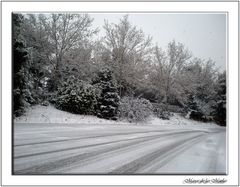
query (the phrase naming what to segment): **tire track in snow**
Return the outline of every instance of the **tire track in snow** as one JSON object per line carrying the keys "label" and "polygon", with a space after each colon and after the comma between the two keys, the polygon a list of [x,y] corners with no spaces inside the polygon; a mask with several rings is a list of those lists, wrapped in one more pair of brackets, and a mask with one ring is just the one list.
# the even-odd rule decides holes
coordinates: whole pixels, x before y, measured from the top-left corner
{"label": "tire track in snow", "polygon": [[23,144],[19,144],[13,145],[16,147],[20,146],[24,146],[35,145],[40,144],[55,143],[60,142],[71,141],[85,139],[90,138],[88,139],[97,138],[106,137],[113,136],[124,135],[139,134],[143,134],[155,132],[162,132],[165,130],[160,130],[158,131],[153,131],[143,132],[145,131],[141,132],[137,132],[125,133],[120,133],[105,135],[91,136],[74,138],[68,139],[57,140],[47,141],[39,142],[29,143]]}
{"label": "tire track in snow", "polygon": [[[53,140],[37,142],[27,143],[18,144],[14,144],[14,147],[27,146],[43,144],[54,143],[60,142],[64,142],[78,140],[89,138],[89,139],[96,138],[106,137],[113,136],[123,135],[140,134],[144,134],[156,132],[165,132],[170,131],[172,130],[167,130],[163,129],[165,130],[146,131],[141,131],[125,133],[110,133],[106,135],[89,136],[84,137],[70,138],[63,139],[57,140]],[[199,131],[208,133],[210,131],[198,130],[192,130],[182,129],[182,131],[187,132],[192,132],[194,131],[201,132]]]}
{"label": "tire track in snow", "polygon": [[[157,138],[162,138],[174,136],[184,134],[185,136],[186,132],[173,132],[175,133],[168,134],[164,134],[146,137],[145,138],[141,137],[137,138],[137,140],[129,142],[129,139],[120,141],[121,142],[127,141],[128,142],[118,145],[116,145],[99,149],[95,151],[82,153],[80,154],[65,158],[49,162],[45,162],[44,164],[34,166],[24,169],[14,171],[14,174],[46,174],[56,169],[66,167],[64,166],[74,165],[75,163],[82,162],[86,161],[92,158],[108,152],[112,152],[118,150],[122,148],[130,147],[143,142],[150,141]],[[104,143],[110,145],[115,143],[119,143],[119,141],[115,141],[112,143],[113,142]],[[78,148],[73,148],[76,149],[80,149],[83,147],[76,147]],[[58,152],[61,151],[66,151],[66,149],[64,150],[58,150]],[[42,153],[45,154],[52,153],[54,152],[49,152],[47,153]],[[31,155],[34,156],[39,156],[36,153],[35,155]],[[195,131],[193,132],[187,132],[190,133],[195,133]],[[25,159],[30,156],[29,154]],[[97,146],[99,145],[94,145]],[[23,158],[25,157],[20,157]]]}
{"label": "tire track in snow", "polygon": [[[181,131],[179,132],[171,132],[164,134],[147,136],[132,138],[123,139],[107,142],[99,143],[95,144],[85,145],[73,147],[69,147],[64,149],[60,149],[48,151],[35,153],[30,154],[26,154],[15,156],[14,155],[14,159],[18,159],[28,157],[37,156],[47,154],[60,152],[64,151],[68,151],[71,150],[84,148],[97,146],[111,144],[111,143],[115,143],[127,141],[132,140],[137,140],[143,138],[154,137],[163,136],[163,137],[175,134],[189,133],[200,132],[198,131]],[[89,137],[85,138],[80,138],[76,140],[83,139],[88,139]],[[105,137],[109,137],[107,136],[98,136],[102,138]],[[125,134],[120,134],[123,135],[130,135],[127,133]],[[159,132],[158,131],[150,131],[152,132],[151,133],[155,132]],[[130,133],[134,135],[136,133]],[[93,138],[98,138],[96,137],[90,137]],[[150,132],[146,132],[149,133],[150,133]],[[112,135],[115,136],[117,135]],[[136,134],[138,134],[137,132]],[[145,132],[144,134],[146,134]]]}
{"label": "tire track in snow", "polygon": [[157,159],[164,159],[165,157],[172,156],[168,153],[171,152],[172,152],[172,154],[176,153],[178,149],[182,149],[182,148],[181,144],[185,143],[188,141],[194,141],[190,144],[188,143],[183,147],[187,147],[196,142],[196,139],[198,142],[200,138],[201,139],[203,135],[198,135],[197,137],[193,137],[189,138],[176,142],[175,142],[170,145],[165,146],[160,149],[159,149],[141,157],[130,162],[125,164],[122,166],[118,168],[113,170],[114,171],[109,172],[109,174],[131,174],[135,173],[148,164],[153,162]]}
{"label": "tire track in snow", "polygon": [[[156,132],[164,132],[168,130],[158,130],[156,131],[143,131],[127,133],[121,133],[111,134],[111,133],[106,135],[102,135],[92,136],[82,137],[67,139],[55,140],[39,142],[29,143],[21,144],[17,144],[13,146],[15,147],[24,146],[28,146],[42,144],[54,143],[61,142],[71,141],[85,139],[99,138],[112,136],[125,135],[143,134],[144,134]],[[187,130],[184,132],[192,132],[192,130]]]}
{"label": "tire track in snow", "polygon": [[[146,173],[147,171],[148,175],[150,173],[156,173],[157,170],[165,165],[180,154],[196,144],[202,141],[206,138],[206,135],[202,135],[202,136],[195,138],[192,139],[186,142],[185,142],[181,145],[177,146],[177,147],[172,149],[165,153],[161,156],[157,158],[151,162],[150,162],[143,167],[137,170],[136,173]],[[208,133],[207,135],[209,135]]]}
{"label": "tire track in snow", "polygon": [[[158,149],[162,146],[161,144],[169,143],[169,141],[182,139],[186,137],[184,136],[175,135],[175,136],[168,137],[168,139],[164,138],[165,139],[155,139],[150,142],[146,142],[146,141],[136,146],[129,147],[114,151],[115,152],[105,153],[97,156],[97,157],[87,160],[83,163],[77,163],[68,167],[61,168],[56,170],[50,173],[55,173],[76,174],[107,174],[116,169],[120,167],[126,163],[137,159],[142,156],[140,155],[145,155]],[[192,138],[196,137],[196,133],[192,134],[187,134],[187,135],[192,137]],[[148,165],[148,163],[145,164]]]}

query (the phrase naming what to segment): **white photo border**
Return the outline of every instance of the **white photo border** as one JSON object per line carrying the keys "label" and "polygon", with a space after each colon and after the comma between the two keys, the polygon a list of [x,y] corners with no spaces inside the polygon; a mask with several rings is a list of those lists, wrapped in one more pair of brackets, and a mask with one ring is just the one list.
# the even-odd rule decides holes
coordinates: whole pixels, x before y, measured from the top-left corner
{"label": "white photo border", "polygon": [[[238,115],[238,2],[2,2],[2,110],[2,141],[2,184],[5,185],[78,185],[165,185],[185,185],[184,180],[190,178],[195,180],[208,179],[226,179],[225,185],[238,185],[238,141]],[[11,38],[12,16],[12,12],[100,12],[104,13],[109,12],[124,12],[128,13],[135,12],[170,12],[183,13],[187,12],[192,13],[205,12],[210,13],[223,12],[227,13],[228,17],[227,26],[228,24],[227,41],[227,60],[228,102],[228,121],[227,125],[228,139],[228,168],[227,175],[148,175],[58,175],[37,175],[27,176],[29,175],[20,176],[12,175],[12,118],[11,114],[12,110],[11,97],[12,89],[11,85],[12,75],[11,58],[12,42]]]}

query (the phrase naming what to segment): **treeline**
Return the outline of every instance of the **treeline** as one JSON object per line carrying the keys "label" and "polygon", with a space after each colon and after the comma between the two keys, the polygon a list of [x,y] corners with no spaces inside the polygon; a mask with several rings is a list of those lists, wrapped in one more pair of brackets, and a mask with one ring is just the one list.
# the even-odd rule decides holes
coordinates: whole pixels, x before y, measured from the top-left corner
{"label": "treeline", "polygon": [[93,28],[92,24],[94,20],[88,14],[13,14],[13,102],[14,116],[21,116],[28,106],[36,104],[46,105],[50,102],[60,109],[79,114],[91,114],[108,119],[126,118],[130,121],[136,121],[143,120],[153,113],[162,118],[168,119],[170,109],[173,104],[180,108],[182,113],[190,112],[190,118],[205,121],[215,121],[222,125],[226,125],[226,73],[217,70],[212,59],[206,60],[194,57],[184,45],[173,40],[168,45],[166,49],[162,49],[157,45],[153,45],[151,36],[146,36],[143,31],[129,22],[128,16],[124,16],[117,24],[105,22],[103,28],[106,36],[98,39],[99,28]]}

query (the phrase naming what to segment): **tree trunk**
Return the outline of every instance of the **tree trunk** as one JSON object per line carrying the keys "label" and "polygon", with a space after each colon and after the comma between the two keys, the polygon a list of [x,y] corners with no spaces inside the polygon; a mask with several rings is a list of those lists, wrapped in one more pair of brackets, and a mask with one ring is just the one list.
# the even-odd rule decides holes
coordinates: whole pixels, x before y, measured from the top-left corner
{"label": "tree trunk", "polygon": [[170,83],[168,82],[170,82],[168,78],[166,87],[165,92],[165,110],[168,111],[169,99],[168,100],[169,96],[169,91],[170,93],[169,89],[170,91],[169,85]]}
{"label": "tree trunk", "polygon": [[60,73],[61,69],[61,59],[59,56],[56,61],[57,61],[56,64],[56,65],[53,78],[54,80],[53,79],[54,84],[53,88],[54,86],[54,91],[56,91],[60,83],[61,77],[61,71]]}

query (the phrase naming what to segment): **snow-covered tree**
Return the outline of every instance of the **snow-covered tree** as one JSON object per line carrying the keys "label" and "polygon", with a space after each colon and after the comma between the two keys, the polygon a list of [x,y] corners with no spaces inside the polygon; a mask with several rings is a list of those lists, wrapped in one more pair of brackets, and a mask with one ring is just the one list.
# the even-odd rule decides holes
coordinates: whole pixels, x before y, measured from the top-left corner
{"label": "snow-covered tree", "polygon": [[103,118],[107,119],[116,120],[117,118],[118,109],[119,103],[120,98],[117,92],[117,87],[112,71],[108,68],[104,68],[99,71],[98,76],[94,81],[94,86],[98,88],[100,90],[100,94],[98,98],[98,101],[96,109],[97,111],[97,116]]}
{"label": "snow-covered tree", "polygon": [[151,75],[151,78],[154,88],[156,91],[160,102],[162,102],[166,103],[166,109],[168,105],[168,104],[174,101],[177,101],[181,103],[181,97],[184,93],[184,91],[181,86],[179,81],[181,76],[182,76],[182,71],[185,66],[187,62],[191,57],[190,53],[182,43],[176,43],[174,39],[173,41],[168,44],[168,47],[166,52],[157,46],[154,49],[154,56]]}
{"label": "snow-covered tree", "polygon": [[[64,61],[65,56],[68,52],[81,46],[83,42],[87,40],[94,35],[97,31],[96,29],[92,29],[91,27],[93,19],[92,19],[86,14],[55,14],[40,14],[36,20],[41,26],[47,38],[47,41],[51,44],[46,46],[46,50],[50,50],[51,52],[48,57],[53,66],[52,71],[53,78],[55,90],[62,76],[62,68]],[[45,54],[49,54],[46,51]]]}
{"label": "snow-covered tree", "polygon": [[31,64],[30,70],[34,76],[34,90],[33,90],[40,99],[48,98],[49,91],[53,91],[53,86],[51,81],[53,68],[54,68],[54,64],[52,56],[54,50],[52,45],[49,39],[49,35],[46,31],[44,27],[43,21],[45,18],[45,16],[41,14],[24,14],[24,20],[22,28],[23,35],[25,39],[26,46],[28,47],[29,55],[29,60]]}
{"label": "snow-covered tree", "polygon": [[164,91],[166,80],[166,74],[167,72],[166,67],[166,63],[167,57],[165,51],[163,51],[160,47],[156,46],[155,47],[153,51],[153,63],[151,66],[150,80],[151,80],[152,88],[155,92],[159,103],[160,102],[164,99]]}
{"label": "snow-covered tree", "polygon": [[177,81],[181,75],[181,71],[185,65],[186,63],[191,57],[190,53],[182,43],[176,43],[174,39],[173,41],[168,44],[167,55],[166,75],[164,90],[165,94],[165,98],[164,99],[167,104],[169,103],[169,99],[171,95],[171,93],[173,93],[172,95],[176,94],[174,93],[178,94],[179,92],[178,90],[179,86],[177,83]]}
{"label": "snow-covered tree", "polygon": [[149,36],[146,37],[143,31],[135,26],[131,25],[128,19],[127,15],[122,18],[118,24],[109,24],[106,20],[104,27],[106,33],[105,40],[105,44],[108,49],[111,53],[111,67],[119,85],[119,95],[122,96],[126,94],[127,92],[132,91],[137,84],[141,84],[145,77],[145,71],[141,71],[147,66],[145,66],[149,59],[149,54],[151,50],[151,42],[152,38]]}
{"label": "snow-covered tree", "polygon": [[96,97],[95,88],[91,85],[88,83],[84,81],[82,81],[74,76],[70,76],[63,81],[61,82],[61,86],[59,86],[57,94],[55,101],[55,106],[60,109],[66,111],[73,113],[80,114],[94,114],[94,108],[97,102]]}
{"label": "snow-covered tree", "polygon": [[[184,106],[186,107],[188,111],[191,110],[199,114],[197,118],[199,118],[199,120],[210,117],[213,110],[213,106],[215,103],[215,97],[216,93],[215,88],[216,74],[217,70],[215,68],[214,62],[211,60],[204,61],[204,60],[197,58],[196,58],[191,61],[191,63],[184,68],[180,81],[183,88],[184,86],[186,99]],[[208,119],[203,119],[206,120]]]}
{"label": "snow-covered tree", "polygon": [[214,118],[215,121],[221,125],[226,126],[226,73],[224,70],[224,72],[218,75],[218,79],[216,85],[216,103],[213,107],[214,110],[212,114]]}
{"label": "snow-covered tree", "polygon": [[91,55],[93,46],[89,43],[87,42],[82,45],[68,52],[63,59],[65,63],[62,64],[62,76],[64,77],[68,76],[73,75],[78,78],[84,81],[90,82],[92,79],[94,74],[97,69],[96,65],[92,60],[92,59]]}
{"label": "snow-covered tree", "polygon": [[24,19],[23,15],[19,14],[13,14],[13,18],[12,16],[13,22],[13,104],[14,116],[19,116],[23,114],[25,110],[25,108],[31,104],[35,104],[36,101],[33,95],[33,91],[34,85],[33,76],[31,73],[30,69],[31,65],[29,59],[29,50],[26,46],[26,42],[23,33],[22,24],[23,26]]}

